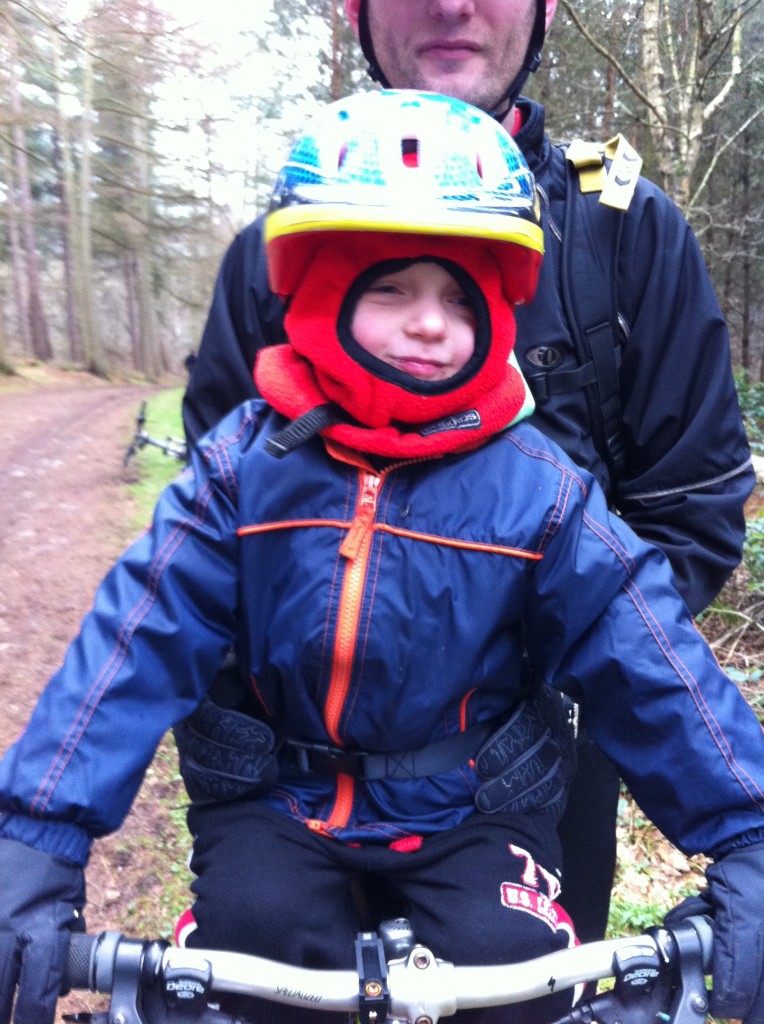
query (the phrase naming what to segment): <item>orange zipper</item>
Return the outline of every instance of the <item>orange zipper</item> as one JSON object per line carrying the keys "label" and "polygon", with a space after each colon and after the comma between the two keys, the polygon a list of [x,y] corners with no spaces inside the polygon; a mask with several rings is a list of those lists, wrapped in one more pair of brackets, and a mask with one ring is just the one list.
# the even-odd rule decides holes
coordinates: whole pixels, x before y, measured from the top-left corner
{"label": "orange zipper", "polygon": [[[325,723],[329,737],[340,746],[339,722],[347,695],[356,646],[361,605],[381,481],[381,477],[361,469],[359,494],[352,523],[340,550],[341,554],[347,561],[340,600],[337,630],[333,655],[332,674],[325,706]],[[346,826],[352,809],[355,787],[354,779],[350,775],[338,774],[336,782],[336,797],[327,821],[312,819],[307,826],[320,834],[331,835],[330,829]]]}
{"label": "orange zipper", "polygon": [[358,624],[365,580],[381,481],[381,477],[361,470],[359,494],[353,520],[339,552],[347,559],[340,601],[337,630],[333,654],[332,675],[325,706],[325,723],[329,735],[336,744],[342,744],[338,733],[339,722],[347,695],[357,639]]}
{"label": "orange zipper", "polygon": [[331,829],[344,827],[347,823],[352,809],[354,794],[354,780],[351,776],[339,773],[336,777],[336,792],[334,804],[327,820],[323,821],[319,819],[309,819],[306,824],[310,830],[332,838]]}

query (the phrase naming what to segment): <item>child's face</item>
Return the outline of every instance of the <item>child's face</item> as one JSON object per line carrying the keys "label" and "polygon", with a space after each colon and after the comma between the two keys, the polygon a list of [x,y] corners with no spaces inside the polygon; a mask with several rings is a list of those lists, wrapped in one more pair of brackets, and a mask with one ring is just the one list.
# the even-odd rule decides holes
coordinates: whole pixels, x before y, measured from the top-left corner
{"label": "child's face", "polygon": [[380,360],[416,378],[426,381],[446,380],[463,368],[473,354],[475,345],[475,318],[464,292],[453,277],[441,266],[432,262],[417,262],[403,269],[378,277],[360,297],[354,312],[351,328],[353,337],[361,347]]}

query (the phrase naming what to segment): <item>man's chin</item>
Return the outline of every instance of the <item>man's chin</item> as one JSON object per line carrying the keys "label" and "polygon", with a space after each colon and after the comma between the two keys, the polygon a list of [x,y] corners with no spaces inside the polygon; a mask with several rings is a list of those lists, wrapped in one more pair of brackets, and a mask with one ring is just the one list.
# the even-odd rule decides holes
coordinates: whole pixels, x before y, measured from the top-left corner
{"label": "man's chin", "polygon": [[435,75],[428,75],[423,78],[424,84],[419,87],[422,91],[429,91],[442,94],[482,108],[483,98],[483,92],[475,81],[474,76],[466,76],[462,73],[440,73]]}
{"label": "man's chin", "polygon": [[495,106],[496,98],[487,96],[485,89],[485,81],[480,74],[472,70],[458,69],[452,71],[440,69],[436,71],[428,69],[421,69],[417,84],[412,87],[422,91],[428,91],[442,94],[473,105],[483,110],[491,112]]}

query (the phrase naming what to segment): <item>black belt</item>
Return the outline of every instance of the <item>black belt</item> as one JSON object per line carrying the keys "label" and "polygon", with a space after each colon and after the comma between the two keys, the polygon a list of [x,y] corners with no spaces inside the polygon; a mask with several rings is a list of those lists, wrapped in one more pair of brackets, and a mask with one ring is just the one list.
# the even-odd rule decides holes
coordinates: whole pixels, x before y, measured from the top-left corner
{"label": "black belt", "polygon": [[382,753],[373,753],[351,750],[328,745],[292,739],[282,740],[279,749],[279,759],[285,768],[308,774],[330,775],[343,774],[368,781],[390,778],[398,779],[421,778],[453,769],[473,759],[487,739],[496,731],[502,719],[495,718],[474,725],[463,732],[449,736],[416,750]]}

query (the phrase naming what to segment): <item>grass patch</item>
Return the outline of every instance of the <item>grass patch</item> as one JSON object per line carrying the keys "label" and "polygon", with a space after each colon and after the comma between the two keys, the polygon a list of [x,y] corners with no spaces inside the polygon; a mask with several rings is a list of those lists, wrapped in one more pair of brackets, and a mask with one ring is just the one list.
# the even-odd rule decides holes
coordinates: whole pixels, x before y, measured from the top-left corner
{"label": "grass patch", "polygon": [[616,895],[611,902],[608,930],[608,937],[620,937],[626,935],[638,935],[648,928],[660,924],[671,905],[663,903],[637,902],[621,898]]}
{"label": "grass patch", "polygon": [[[187,865],[192,843],[186,824],[187,796],[178,771],[176,750],[173,738],[169,733],[163,740],[146,775],[137,804],[137,814],[141,816],[141,804],[152,807],[152,827],[149,835],[138,830],[127,837],[123,834],[115,856],[125,864],[136,867],[137,883],[130,888],[120,906],[121,925],[129,934],[171,940],[178,917],[193,903],[190,886],[193,877]],[[160,812],[159,820],[155,812],[157,808]]]}
{"label": "grass patch", "polygon": [[[153,445],[145,445],[134,454],[127,465],[130,494],[134,509],[132,527],[137,532],[144,528],[151,517],[158,497],[164,487],[174,479],[183,467],[183,463]],[[184,438],[181,415],[182,387],[156,393],[146,403],[143,431],[158,441],[177,440]]]}
{"label": "grass patch", "polygon": [[[179,774],[174,739],[169,733],[163,740],[146,775],[134,811],[140,819],[142,806],[160,810],[159,816],[153,813],[149,835],[140,829],[121,834],[115,853],[117,860],[136,869],[141,880],[132,888],[120,910],[122,925],[131,934],[170,939],[176,919],[192,902],[189,886],[193,876],[186,866],[191,844],[185,820],[188,799]],[[183,463],[154,446],[144,445],[130,460],[127,467],[128,486],[133,532],[139,532],[149,523],[160,492],[182,471]],[[183,387],[155,393],[146,403],[143,431],[156,440],[183,439],[181,411]]]}
{"label": "grass patch", "polygon": [[705,885],[704,870],[707,860],[700,856],[688,858],[670,844],[642,813],[622,783],[617,825],[618,841],[618,862],[607,933],[611,936],[638,933],[648,926],[659,924],[669,909],[679,903],[687,896],[698,892]]}

